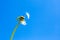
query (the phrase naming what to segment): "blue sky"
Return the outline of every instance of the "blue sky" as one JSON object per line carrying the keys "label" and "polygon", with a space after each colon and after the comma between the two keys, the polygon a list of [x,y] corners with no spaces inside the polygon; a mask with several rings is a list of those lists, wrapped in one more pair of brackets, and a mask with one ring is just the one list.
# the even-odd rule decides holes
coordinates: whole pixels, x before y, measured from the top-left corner
{"label": "blue sky", "polygon": [[29,20],[25,20],[27,21],[27,25],[26,26],[20,25],[19,26],[16,32],[13,40],[60,40],[60,0],[0,0],[0,40],[10,40],[10,37],[13,30],[17,23],[18,23],[16,19],[18,16],[25,15],[26,12],[29,12],[30,14],[30,19]]}

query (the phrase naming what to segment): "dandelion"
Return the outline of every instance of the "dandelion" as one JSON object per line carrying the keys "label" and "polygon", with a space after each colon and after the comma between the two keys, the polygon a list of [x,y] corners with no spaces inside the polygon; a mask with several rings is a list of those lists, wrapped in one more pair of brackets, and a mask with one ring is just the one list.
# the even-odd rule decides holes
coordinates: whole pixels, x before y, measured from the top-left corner
{"label": "dandelion", "polygon": [[25,25],[26,25],[25,17],[23,16],[19,16],[17,19],[20,24]]}
{"label": "dandelion", "polygon": [[[10,38],[10,40],[13,40],[14,35],[19,25],[19,24],[26,25],[25,17],[24,16],[21,16],[17,17],[17,19],[18,23],[14,29]],[[28,12],[26,12],[26,15],[29,20],[30,16]]]}

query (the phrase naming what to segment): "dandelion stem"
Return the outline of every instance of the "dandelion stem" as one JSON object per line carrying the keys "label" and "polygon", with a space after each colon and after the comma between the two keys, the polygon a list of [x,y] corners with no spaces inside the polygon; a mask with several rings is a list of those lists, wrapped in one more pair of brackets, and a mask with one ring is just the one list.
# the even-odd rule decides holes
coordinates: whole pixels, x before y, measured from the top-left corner
{"label": "dandelion stem", "polygon": [[20,23],[18,23],[14,29],[10,38],[10,40],[13,40],[14,35]]}

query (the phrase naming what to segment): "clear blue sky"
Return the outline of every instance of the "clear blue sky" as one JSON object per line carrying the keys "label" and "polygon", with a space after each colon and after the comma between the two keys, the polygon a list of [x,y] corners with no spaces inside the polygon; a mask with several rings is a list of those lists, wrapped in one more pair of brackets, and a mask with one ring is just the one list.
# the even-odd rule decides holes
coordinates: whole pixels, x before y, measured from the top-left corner
{"label": "clear blue sky", "polygon": [[19,26],[19,27],[16,32],[14,38],[14,40],[60,40],[60,0],[0,0],[0,40],[10,40],[10,37],[13,30],[17,23],[17,20],[16,19],[18,16],[25,15],[25,12],[29,12],[30,14],[30,20],[27,20],[27,25],[26,26],[20,25]]}

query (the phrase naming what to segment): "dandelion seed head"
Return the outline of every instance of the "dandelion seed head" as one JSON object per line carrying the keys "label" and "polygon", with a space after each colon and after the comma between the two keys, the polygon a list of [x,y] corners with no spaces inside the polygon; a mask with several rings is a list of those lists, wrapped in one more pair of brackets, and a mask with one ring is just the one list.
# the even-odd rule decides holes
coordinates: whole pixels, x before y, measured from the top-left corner
{"label": "dandelion seed head", "polygon": [[[18,17],[17,18],[18,22],[22,24],[22,25],[26,25],[27,24],[25,18],[25,16],[20,16]],[[26,11],[26,15],[28,19],[30,18],[30,14],[27,12]]]}

